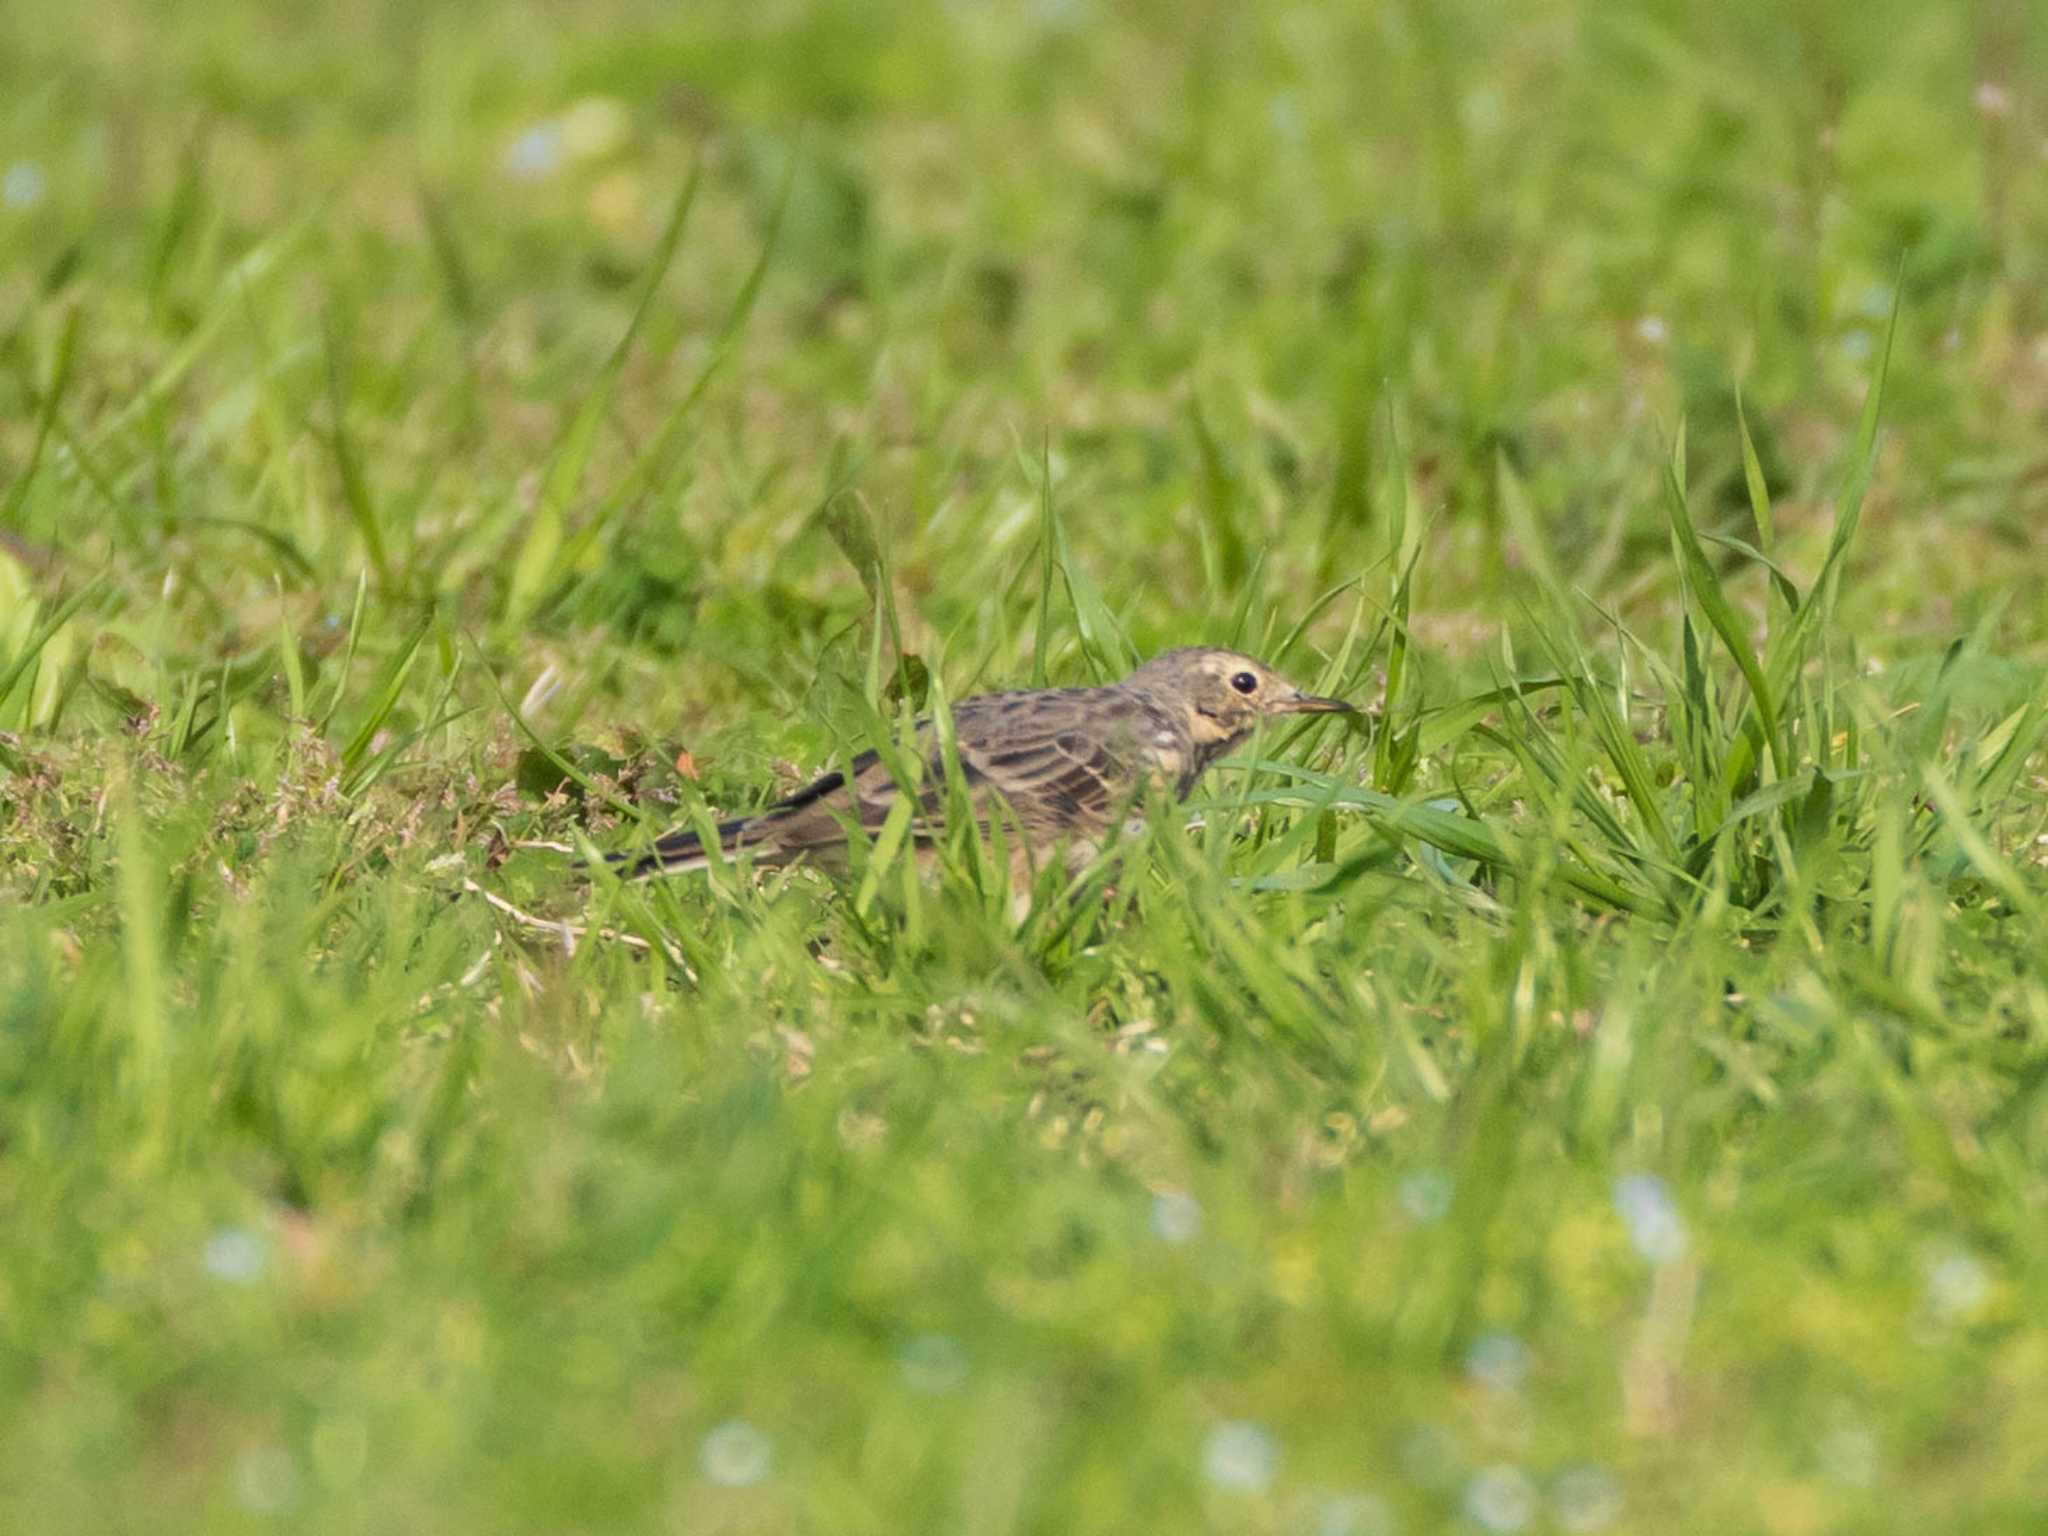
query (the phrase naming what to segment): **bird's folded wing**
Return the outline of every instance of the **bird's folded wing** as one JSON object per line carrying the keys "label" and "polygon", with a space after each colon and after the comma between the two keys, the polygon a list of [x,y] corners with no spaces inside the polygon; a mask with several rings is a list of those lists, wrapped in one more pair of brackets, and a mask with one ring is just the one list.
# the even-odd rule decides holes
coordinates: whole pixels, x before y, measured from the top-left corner
{"label": "bird's folded wing", "polygon": [[[1128,749],[1112,745],[1105,733],[1063,711],[1036,718],[1027,711],[1006,710],[990,719],[968,705],[955,711],[955,742],[962,775],[984,830],[999,801],[1008,806],[1009,819],[1034,833],[1100,830],[1123,813],[1139,786]],[[886,763],[872,750],[855,757],[846,774],[831,772],[735,829],[720,829],[729,851],[751,847],[783,857],[842,848],[849,819],[871,834],[879,831],[903,792]],[[942,752],[927,724],[920,734],[925,759],[912,835],[922,842],[942,835],[948,795]]]}
{"label": "bird's folded wing", "polygon": [[1017,729],[990,740],[960,743],[961,767],[971,787],[985,786],[1003,799],[1026,825],[1045,828],[1099,829],[1120,813],[1137,786],[1126,752],[1117,750],[1102,736],[1065,720],[1038,730]]}

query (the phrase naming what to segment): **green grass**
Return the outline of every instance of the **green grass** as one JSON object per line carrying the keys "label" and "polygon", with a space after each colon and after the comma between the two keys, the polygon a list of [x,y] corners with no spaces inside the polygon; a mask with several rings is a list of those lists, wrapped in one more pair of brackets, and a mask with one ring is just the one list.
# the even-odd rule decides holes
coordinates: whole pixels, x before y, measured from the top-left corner
{"label": "green grass", "polygon": [[[2024,5],[1292,4],[396,5],[7,3],[0,17],[0,1515],[6,1530],[673,1532],[2025,1532],[2048,1517],[2048,177],[2048,37]],[[1022,927],[968,843],[926,884],[884,838],[842,890],[806,873],[587,887],[572,854],[734,809],[892,731],[935,693],[1116,675],[1133,656],[1189,641],[1237,643],[1377,713],[1267,735],[1154,828],[1121,878],[1047,896]]]}

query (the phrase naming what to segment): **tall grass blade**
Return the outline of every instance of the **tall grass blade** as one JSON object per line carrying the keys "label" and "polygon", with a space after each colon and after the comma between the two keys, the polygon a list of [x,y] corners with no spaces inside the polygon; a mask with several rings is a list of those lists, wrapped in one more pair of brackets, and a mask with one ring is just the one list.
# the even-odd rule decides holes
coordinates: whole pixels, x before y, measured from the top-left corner
{"label": "tall grass blade", "polygon": [[298,637],[285,606],[282,582],[280,578],[274,583],[279,603],[279,655],[286,674],[291,719],[305,720],[307,698],[303,664]]}
{"label": "tall grass blade", "polygon": [[[760,252],[724,318],[708,357],[672,408],[586,522],[566,544],[554,568],[560,576],[580,569],[597,541],[623,509],[667,477],[684,430],[713,383],[737,349],[746,332],[763,287],[777,255],[796,172],[793,160],[771,211]],[[695,198],[702,171],[702,161],[697,162],[679,199],[678,219],[684,217]],[[836,465],[829,478],[835,491],[842,487],[848,473]]]}
{"label": "tall grass blade", "polygon": [[1197,449],[1200,472],[1197,498],[1210,548],[1214,549],[1216,565],[1211,582],[1232,591],[1242,588],[1248,564],[1248,549],[1243,529],[1243,491],[1221,445],[1212,432],[1198,396],[1189,395],[1188,414]]}
{"label": "tall grass blade", "polygon": [[1664,478],[1667,514],[1691,595],[1741,672],[1758,716],[1774,768],[1780,775],[1788,771],[1786,749],[1780,731],[1777,701],[1743,624],[1729,600],[1695,530],[1687,505],[1683,481],[1683,427]]}
{"label": "tall grass blade", "polygon": [[345,771],[352,773],[361,763],[403,696],[406,682],[430,630],[430,624],[422,623],[388,664],[367,711],[357,730],[342,750],[341,759]]}
{"label": "tall grass blade", "polygon": [[1055,506],[1048,430],[1041,440],[1039,487],[1039,525],[1040,582],[1035,617],[1031,677],[1033,687],[1044,687],[1048,680],[1047,662],[1052,620],[1051,607],[1054,582],[1058,564],[1059,531]]}
{"label": "tall grass blade", "polygon": [[377,507],[362,470],[348,426],[348,392],[345,379],[344,344],[332,311],[327,316],[326,337],[327,376],[330,418],[328,440],[341,485],[344,500],[377,576],[380,587],[387,591],[394,589],[395,575]]}
{"label": "tall grass blade", "polygon": [[501,616],[507,625],[517,625],[527,619],[559,575],[557,560],[564,543],[568,510],[580,491],[602,424],[609,415],[619,379],[676,253],[701,181],[702,167],[700,160],[678,194],[639,283],[627,326],[602,366],[598,378],[555,445],[543,478],[534,518],[511,568]]}
{"label": "tall grass blade", "polygon": [[82,310],[73,304],[65,312],[48,378],[42,389],[28,454],[0,506],[0,529],[14,529],[35,479],[73,373],[82,323]]}
{"label": "tall grass blade", "polygon": [[119,782],[114,804],[118,894],[124,986],[117,1082],[149,1152],[161,1154],[171,1107],[172,1040],[163,948],[163,881],[130,780],[124,775]]}
{"label": "tall grass blade", "polygon": [[63,626],[103,589],[112,578],[103,573],[93,578],[60,604],[29,637],[18,654],[9,661],[5,671],[0,673],[0,703],[4,703],[14,689],[36,664],[44,649]]}

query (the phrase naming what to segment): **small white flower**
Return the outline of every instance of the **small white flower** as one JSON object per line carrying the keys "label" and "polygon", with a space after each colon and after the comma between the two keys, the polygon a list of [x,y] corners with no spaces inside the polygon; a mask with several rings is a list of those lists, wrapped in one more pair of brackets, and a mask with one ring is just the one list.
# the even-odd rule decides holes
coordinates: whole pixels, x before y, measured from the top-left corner
{"label": "small white flower", "polygon": [[1630,1174],[1615,1180],[1614,1202],[1629,1230],[1631,1239],[1640,1254],[1653,1264],[1671,1263],[1683,1256],[1689,1243],[1685,1225],[1665,1182],[1653,1174]]}
{"label": "small white flower", "polygon": [[749,1487],[764,1481],[772,1467],[772,1445],[767,1436],[744,1420],[731,1420],[717,1426],[706,1434],[699,1447],[699,1467],[707,1481],[725,1487]]}
{"label": "small white flower", "polygon": [[1521,1469],[1510,1465],[1499,1465],[1481,1469],[1467,1484],[1464,1501],[1465,1514],[1490,1531],[1504,1533],[1520,1532],[1530,1524],[1538,1512],[1539,1500],[1535,1484]]}
{"label": "small white flower", "polygon": [[203,1266],[215,1278],[232,1284],[251,1284],[262,1275],[268,1261],[268,1244],[262,1236],[240,1226],[227,1226],[218,1229],[208,1237],[203,1250]]}
{"label": "small white flower", "polygon": [[2002,119],[2011,115],[2013,104],[2011,93],[2002,83],[1986,80],[1978,83],[1973,94],[1973,101],[1977,110],[1986,117]]}
{"label": "small white flower", "polygon": [[42,201],[47,189],[47,178],[39,165],[29,161],[17,161],[9,166],[0,178],[0,203],[10,209],[25,210],[34,207]]}
{"label": "small white flower", "polygon": [[1215,1425],[1206,1437],[1202,1457],[1204,1476],[1216,1487],[1232,1492],[1259,1494],[1269,1490],[1278,1474],[1281,1448],[1269,1431],[1252,1421],[1234,1420]]}
{"label": "small white flower", "polygon": [[237,1455],[232,1472],[232,1483],[236,1499],[244,1508],[256,1514],[273,1515],[286,1511],[296,1502],[299,1490],[299,1475],[292,1457],[278,1446],[248,1446]]}
{"label": "small white flower", "polygon": [[1154,1196],[1151,1213],[1151,1226],[1155,1235],[1168,1244],[1179,1245],[1195,1240],[1203,1231],[1204,1215],[1200,1203],[1189,1193],[1179,1190],[1164,1190]]}
{"label": "small white flower", "polygon": [[1405,1213],[1418,1224],[1432,1224],[1446,1216],[1450,1210],[1454,1193],[1454,1182],[1450,1175],[1439,1170],[1426,1169],[1409,1174],[1401,1180],[1398,1190],[1398,1199]]}
{"label": "small white flower", "polygon": [[1530,1367],[1530,1354],[1526,1345],[1515,1335],[1503,1332],[1491,1332],[1475,1338],[1465,1356],[1466,1375],[1477,1384],[1498,1394],[1511,1395],[1521,1388]]}
{"label": "small white flower", "polygon": [[1980,1308],[1989,1297],[1991,1286],[1990,1276],[1984,1266],[1974,1255],[1961,1250],[1945,1253],[1929,1266],[1926,1275],[1926,1296],[1930,1308],[1943,1322],[1966,1319]]}
{"label": "small white flower", "polygon": [[535,124],[519,136],[507,150],[504,163],[506,173],[518,180],[541,180],[552,174],[561,165],[564,155],[564,137],[560,124],[551,120]]}
{"label": "small white flower", "polygon": [[1662,316],[1653,313],[1642,315],[1636,326],[1636,334],[1641,341],[1652,346],[1663,346],[1669,339],[1669,324]]}

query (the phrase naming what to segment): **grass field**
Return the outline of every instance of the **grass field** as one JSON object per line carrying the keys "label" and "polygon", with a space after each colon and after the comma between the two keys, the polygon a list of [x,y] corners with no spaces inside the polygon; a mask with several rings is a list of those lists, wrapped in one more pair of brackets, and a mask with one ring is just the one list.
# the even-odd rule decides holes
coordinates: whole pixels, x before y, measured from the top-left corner
{"label": "grass field", "polygon": [[[2048,33],[2026,0],[1273,4],[980,0],[408,4],[10,0],[0,10],[0,1529],[38,1531],[1078,1533],[2020,1533],[2048,1528]],[[1021,927],[964,842],[927,883],[883,846],[840,888],[808,872],[588,885],[574,854],[751,805],[893,730],[937,694],[1115,676],[1138,654],[1233,642],[1374,713],[1255,740],[1109,882],[1050,892]]]}

